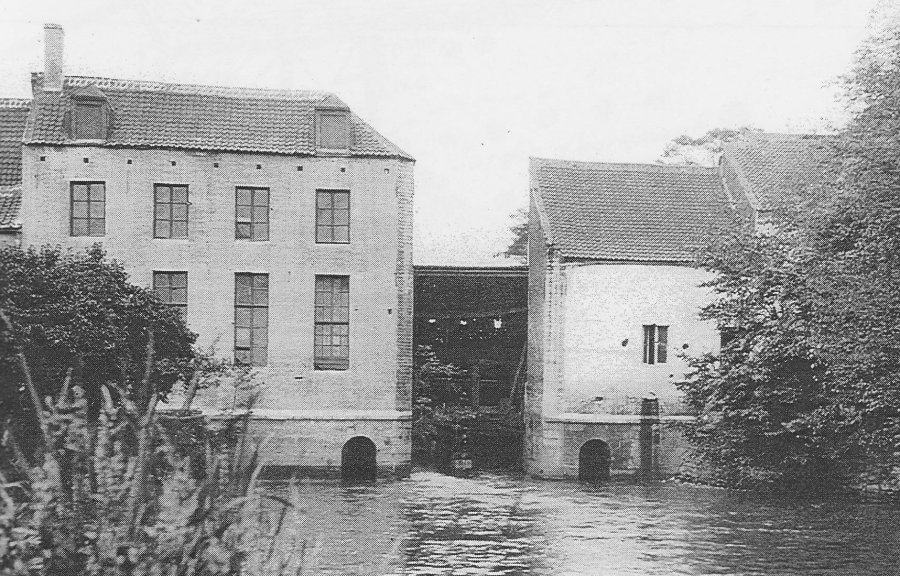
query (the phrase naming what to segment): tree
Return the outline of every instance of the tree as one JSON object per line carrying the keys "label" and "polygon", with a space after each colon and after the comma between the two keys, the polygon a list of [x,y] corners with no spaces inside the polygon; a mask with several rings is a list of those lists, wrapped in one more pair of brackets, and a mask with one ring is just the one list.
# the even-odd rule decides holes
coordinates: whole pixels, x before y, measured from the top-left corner
{"label": "tree", "polygon": [[[3,424],[27,454],[40,416],[31,408],[35,395],[42,406],[44,397],[56,397],[64,381],[83,390],[89,410],[95,412],[102,403],[102,386],[112,382],[142,410],[154,396],[165,396],[176,382],[190,380],[193,371],[195,335],[187,329],[177,310],[158,301],[151,291],[129,283],[127,274],[119,263],[107,260],[102,248],[96,246],[84,252],[69,252],[49,247],[24,251],[9,246],[0,250],[0,372],[4,377],[0,383],[0,416]],[[144,374],[150,364],[153,369]]]}
{"label": "tree", "polygon": [[715,128],[708,131],[697,139],[687,135],[682,135],[674,139],[667,144],[662,155],[658,161],[663,164],[686,165],[715,166],[725,144],[761,130],[749,127],[741,127],[736,129],[722,128]]}
{"label": "tree", "polygon": [[509,217],[512,222],[509,228],[512,238],[511,242],[504,251],[498,254],[510,258],[514,258],[523,263],[527,263],[529,211],[525,208],[519,208],[512,213]]}
{"label": "tree", "polygon": [[852,119],[837,139],[818,188],[798,191],[806,200],[799,209],[776,219],[779,228],[772,237],[739,232],[719,237],[705,250],[699,264],[718,275],[710,284],[719,298],[703,310],[703,316],[716,322],[722,333],[734,335],[718,355],[691,359],[693,374],[682,386],[690,403],[700,412],[699,424],[692,434],[701,455],[712,465],[718,480],[731,484],[835,487],[846,484],[897,482],[896,469],[900,447],[900,275],[900,176],[896,169],[900,156],[900,33],[896,17],[865,44],[846,83]]}

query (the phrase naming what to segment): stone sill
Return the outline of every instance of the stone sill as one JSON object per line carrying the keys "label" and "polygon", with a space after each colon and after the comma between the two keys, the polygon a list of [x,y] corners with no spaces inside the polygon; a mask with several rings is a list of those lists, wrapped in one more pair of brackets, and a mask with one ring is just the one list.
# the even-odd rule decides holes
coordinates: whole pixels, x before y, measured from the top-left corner
{"label": "stone sill", "polygon": [[[412,413],[408,411],[378,410],[290,410],[268,409],[253,409],[249,411],[251,419],[260,420],[309,421],[407,421],[412,419]],[[200,409],[202,415],[213,419],[222,418],[228,418],[243,415],[244,411],[227,411],[211,409]]]}
{"label": "stone sill", "polygon": [[631,424],[649,421],[654,422],[680,422],[689,423],[693,422],[697,419],[692,416],[663,416],[657,417],[651,416],[629,415],[600,414],[564,413],[553,416],[549,416],[544,419],[547,422],[558,423],[611,424]]}

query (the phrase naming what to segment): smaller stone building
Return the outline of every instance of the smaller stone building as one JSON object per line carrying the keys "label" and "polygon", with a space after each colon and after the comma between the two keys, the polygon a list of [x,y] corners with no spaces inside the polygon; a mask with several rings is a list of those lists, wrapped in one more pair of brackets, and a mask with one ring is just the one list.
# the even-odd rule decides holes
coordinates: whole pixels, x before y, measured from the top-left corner
{"label": "smaller stone building", "polygon": [[699,308],[712,297],[701,285],[710,278],[707,272],[693,268],[694,254],[711,228],[731,225],[733,210],[716,168],[631,164],[612,164],[532,159],[530,169],[528,378],[525,401],[524,468],[530,474],[552,478],[669,473],[677,471],[686,450],[681,427],[692,418],[682,406],[676,384],[689,369],[679,353],[697,355],[718,350],[719,336],[714,324],[698,319]]}

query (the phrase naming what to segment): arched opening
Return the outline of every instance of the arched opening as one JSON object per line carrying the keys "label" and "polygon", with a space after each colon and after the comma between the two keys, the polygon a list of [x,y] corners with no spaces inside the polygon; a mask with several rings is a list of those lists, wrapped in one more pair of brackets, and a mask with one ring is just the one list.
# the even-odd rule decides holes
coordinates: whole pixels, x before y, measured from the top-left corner
{"label": "arched opening", "polygon": [[610,450],[608,445],[601,440],[593,439],[586,442],[581,448],[579,454],[579,480],[589,482],[599,482],[608,480],[610,477]]}
{"label": "arched opening", "polygon": [[342,449],[341,468],[341,479],[347,481],[370,481],[375,479],[377,474],[376,455],[377,450],[373,441],[363,435],[352,438],[346,442]]}

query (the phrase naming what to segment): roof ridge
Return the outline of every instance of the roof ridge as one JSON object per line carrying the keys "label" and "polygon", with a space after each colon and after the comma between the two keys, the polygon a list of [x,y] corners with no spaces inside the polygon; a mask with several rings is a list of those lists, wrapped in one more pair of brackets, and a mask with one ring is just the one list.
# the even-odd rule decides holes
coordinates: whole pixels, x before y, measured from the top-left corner
{"label": "roof ridge", "polygon": [[0,98],[0,108],[24,108],[29,107],[31,103],[31,99],[13,98]]}
{"label": "roof ridge", "polygon": [[546,166],[554,166],[570,168],[583,168],[599,170],[625,170],[655,172],[683,172],[712,173],[717,172],[718,168],[695,165],[664,164],[654,163],[635,163],[584,161],[531,157],[530,160],[534,163]]}
{"label": "roof ridge", "polygon": [[[322,101],[330,98],[340,100],[334,93],[320,90],[301,90],[223,86],[155,81],[146,80],[122,79],[88,76],[65,76],[65,86],[72,88],[90,86],[95,86],[99,89],[170,93],[171,94],[184,94],[242,98],[253,98],[273,100],[297,100]],[[42,84],[44,75],[41,71],[32,73],[33,81]]]}

